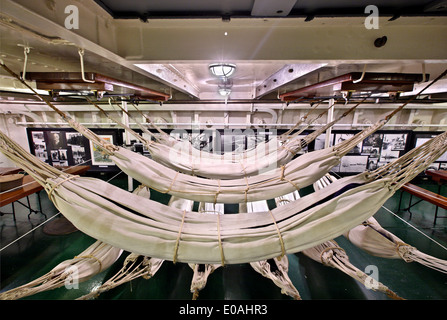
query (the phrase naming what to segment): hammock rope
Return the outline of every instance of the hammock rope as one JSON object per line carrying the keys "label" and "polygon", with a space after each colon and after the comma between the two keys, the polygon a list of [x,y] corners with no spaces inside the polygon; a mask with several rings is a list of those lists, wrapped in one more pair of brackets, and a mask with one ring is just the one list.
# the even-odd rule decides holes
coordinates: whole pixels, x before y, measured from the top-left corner
{"label": "hammock rope", "polygon": [[0,300],[16,300],[42,292],[58,288],[75,281],[79,283],[87,280],[105,270],[118,260],[123,250],[99,241],[97,241],[72,259],[66,260],[60,263],[47,273],[40,277],[26,284],[4,292],[0,293]]}
{"label": "hammock rope", "polygon": [[[351,263],[345,250],[338,245],[336,241],[330,240],[311,248],[301,252],[315,261],[322,263],[322,264],[339,270],[356,280],[364,285],[367,283],[370,277]],[[390,298],[396,300],[404,300],[402,298],[383,284],[381,282],[375,281],[371,288],[372,290],[381,292],[385,294]]]}
{"label": "hammock rope", "polygon": [[[392,233],[384,229],[375,218],[371,217],[356,227],[344,233],[344,236],[357,247],[372,255],[385,258],[394,259],[401,259],[408,263],[411,262],[417,262],[428,267],[447,274],[447,260],[443,260],[423,253],[416,248],[406,243]],[[336,180],[336,178],[329,175],[329,179],[326,179],[326,184],[323,182],[314,188],[323,188],[327,186],[332,182]]]}
{"label": "hammock rope", "polygon": [[[307,120],[308,116],[323,102],[321,100],[320,102],[311,107],[307,113],[291,128],[280,136],[281,141],[282,140],[285,139],[296,129]],[[329,108],[325,110],[326,113]],[[316,119],[312,121],[312,122],[316,120]],[[331,106],[332,108],[332,105]]]}
{"label": "hammock rope", "polygon": [[[301,300],[301,297],[298,291],[293,284],[288,274],[288,269],[289,263],[287,255],[285,253],[280,256],[267,260],[263,260],[250,263],[250,265],[255,271],[259,273],[263,276],[269,279],[277,286],[281,289],[281,293],[289,296],[296,300]],[[267,211],[271,212],[268,208],[268,203],[264,200],[265,201],[251,202],[247,204],[247,212],[258,212]]]}
{"label": "hammock rope", "polygon": [[[113,276],[100,286],[88,294],[87,294],[77,299],[80,300],[87,300],[96,298],[101,294],[126,283],[141,277],[147,280],[153,277],[160,268],[164,261],[163,259],[151,258],[134,253],[130,253],[126,258],[120,270]],[[183,207],[188,209],[192,209],[192,203],[187,201],[188,200],[183,201],[172,196],[168,205],[174,207]],[[132,192],[137,195],[149,199],[150,195],[150,191],[148,187],[140,185]]]}
{"label": "hammock rope", "polygon": [[208,277],[217,269],[222,265],[216,264],[204,264],[206,265],[198,264],[189,264],[189,266],[193,271],[193,276],[190,287],[190,291],[193,295],[192,300],[197,300],[199,296],[199,292],[204,289],[207,283]]}
{"label": "hammock rope", "polygon": [[81,297],[77,298],[77,300],[88,300],[97,298],[101,294],[111,290],[116,287],[124,284],[141,277],[146,280],[152,278],[161,266],[164,261],[160,259],[144,257],[138,254],[130,253],[126,258],[121,269],[112,277],[93,291]]}
{"label": "hammock rope", "polygon": [[174,248],[173,263],[175,264],[177,261],[178,250],[180,241],[181,234],[183,227],[185,219],[186,214],[186,210],[183,210],[182,220],[180,226],[178,234]]}
{"label": "hammock rope", "polygon": [[208,278],[214,271],[220,267],[225,267],[225,259],[224,257],[220,234],[220,215],[224,214],[224,207],[222,204],[210,203],[203,203],[203,202],[199,204],[199,213],[206,214],[213,214],[217,216],[218,232],[219,244],[221,255],[221,264],[188,264],[193,271],[193,277],[191,282],[190,291],[193,295],[192,299],[197,300],[199,296],[199,292],[206,286]]}
{"label": "hammock rope", "polygon": [[283,238],[279,227],[278,226],[274,216],[270,209],[269,211],[268,209],[269,214],[271,215],[272,219],[277,231],[278,235],[279,242],[281,247],[281,254],[279,258],[279,260],[286,255],[286,250],[285,250]]}
{"label": "hammock rope", "polygon": [[412,262],[416,262],[427,267],[443,273],[447,273],[447,260],[440,259],[424,253],[419,250],[415,247],[405,242],[392,233],[386,230],[379,224],[377,220],[372,217],[360,225],[348,231],[343,235],[356,246],[370,254],[376,256],[391,259],[401,259],[408,263]]}
{"label": "hammock rope", "polygon": [[137,107],[133,102],[132,105],[147,121],[160,133],[163,138],[162,142],[163,141],[167,141],[170,140],[170,136],[165,132],[162,130],[156,125],[153,122],[149,117],[140,110]]}
{"label": "hammock rope", "polygon": [[[143,125],[129,113],[129,111],[124,108],[119,104],[114,101],[114,104],[118,106],[129,118],[131,118],[142,131],[150,136],[159,143],[168,143],[170,136],[163,131],[157,126],[154,125],[150,118],[149,118],[143,113],[132,103],[132,104],[137,111],[162,135],[158,136],[150,131],[147,127]],[[94,103],[89,99],[86,100],[92,104]],[[110,101],[111,99],[110,97],[109,99],[109,104],[113,107]],[[155,142],[151,141],[150,140],[149,145]]]}

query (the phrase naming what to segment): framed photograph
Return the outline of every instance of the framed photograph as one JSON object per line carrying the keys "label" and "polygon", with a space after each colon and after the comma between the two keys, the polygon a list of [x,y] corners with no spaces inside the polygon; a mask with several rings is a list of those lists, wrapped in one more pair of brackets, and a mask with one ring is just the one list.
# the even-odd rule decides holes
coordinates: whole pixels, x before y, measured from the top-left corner
{"label": "framed photograph", "polygon": [[49,148],[53,150],[64,148],[65,148],[66,144],[64,134],[63,136],[63,132],[59,131],[49,131],[47,133],[49,144]]}
{"label": "framed photograph", "polygon": [[378,158],[380,153],[380,149],[379,147],[367,146],[363,145],[362,153],[361,154],[363,155],[367,155],[372,158]]}
{"label": "framed photograph", "polygon": [[67,132],[66,135],[66,139],[68,148],[71,148],[72,163],[75,165],[80,164],[87,162],[87,157],[85,148],[86,140],[82,134],[75,132]]}
{"label": "framed photograph", "polygon": [[[314,140],[314,149],[312,150],[320,150],[325,148],[326,138],[326,133],[323,133]],[[329,140],[329,147],[333,146],[334,134],[335,133],[331,133]]]}
{"label": "framed photograph", "polygon": [[[432,138],[426,137],[419,137],[416,139],[415,148],[420,146],[431,139]],[[436,161],[442,162],[446,162],[447,160],[447,153],[445,153],[439,157]]]}
{"label": "framed photograph", "polygon": [[363,172],[366,170],[368,163],[368,156],[344,156],[346,157],[342,157],[340,165],[340,172],[349,173],[356,173]]}
{"label": "framed photograph", "polygon": [[[354,133],[346,133],[348,134],[342,133],[339,133],[335,134],[335,141],[334,145],[336,145],[346,140],[351,139],[354,135]],[[351,150],[347,153],[350,154],[360,154],[362,149],[363,141],[361,141]]]}
{"label": "framed photograph", "polygon": [[379,148],[382,146],[383,140],[383,134],[379,133],[374,133],[363,140],[363,146],[366,147],[366,146],[369,147]]}
{"label": "framed photograph", "polygon": [[440,163],[433,163],[429,165],[426,169],[427,170],[439,170],[440,168]]}
{"label": "framed photograph", "polygon": [[371,156],[368,160],[368,164],[367,169],[370,171],[372,171],[378,168],[379,166],[378,158],[371,158]]}
{"label": "framed photograph", "polygon": [[[114,165],[113,161],[110,159],[108,155],[103,152],[98,148],[90,141],[90,147],[92,158],[92,165],[105,166]],[[112,144],[114,143],[112,135],[99,135],[99,137],[107,141]]]}
{"label": "framed photograph", "polygon": [[405,147],[407,138],[407,134],[402,134],[398,133],[400,134],[384,134],[383,141],[383,149],[387,149],[393,151],[401,151],[405,150]]}
{"label": "framed photograph", "polygon": [[45,141],[44,132],[42,131],[35,131],[37,132],[32,132],[32,144],[34,148],[34,155],[42,161],[47,162],[48,162],[48,160],[47,145]]}

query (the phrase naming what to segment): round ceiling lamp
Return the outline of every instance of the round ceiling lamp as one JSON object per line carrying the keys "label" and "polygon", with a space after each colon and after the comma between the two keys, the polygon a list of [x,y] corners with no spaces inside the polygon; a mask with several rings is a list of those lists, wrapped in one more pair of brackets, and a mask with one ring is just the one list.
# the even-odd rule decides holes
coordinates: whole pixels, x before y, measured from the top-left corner
{"label": "round ceiling lamp", "polygon": [[228,97],[231,93],[231,89],[225,88],[219,88],[218,91],[219,94],[224,97]]}
{"label": "round ceiling lamp", "polygon": [[217,77],[222,77],[227,78],[229,77],[234,73],[236,69],[236,65],[232,64],[225,63],[215,63],[208,66],[212,74]]}

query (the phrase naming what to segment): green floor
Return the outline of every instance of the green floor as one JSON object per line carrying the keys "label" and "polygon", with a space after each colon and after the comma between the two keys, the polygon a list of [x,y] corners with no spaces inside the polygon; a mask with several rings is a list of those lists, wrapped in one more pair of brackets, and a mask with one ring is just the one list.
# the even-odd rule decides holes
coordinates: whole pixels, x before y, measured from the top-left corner
{"label": "green floor", "polygon": [[[26,283],[46,273],[63,260],[72,258],[96,241],[79,231],[66,235],[51,236],[44,233],[42,224],[46,219],[40,214],[32,214],[28,220],[28,211],[17,204],[17,222],[13,221],[12,215],[4,215],[0,217],[1,243],[1,276],[0,291],[5,291]],[[415,263],[407,263],[401,260],[390,260],[371,256],[355,247],[343,237],[335,239],[348,253],[351,263],[363,271],[369,265],[377,266],[379,273],[379,281],[404,298],[412,300],[438,300],[447,299],[447,275]],[[382,293],[369,290],[361,284],[337,270],[322,265],[299,253],[289,255],[289,275],[303,300],[335,299],[380,300],[389,299]],[[412,209],[413,215],[410,223],[425,234],[417,231],[399,218],[408,221],[409,216],[407,212],[398,213],[398,218],[383,208],[374,215],[383,227],[423,252],[447,261],[447,219],[438,219],[437,224],[433,227],[434,206],[426,203],[421,203]],[[286,296],[269,280],[263,277],[252,269],[249,264],[237,264],[219,268],[209,277],[207,285],[199,294],[199,300],[218,299],[276,299],[292,300]],[[192,295],[189,289],[193,273],[188,264],[165,262],[152,279],[138,279],[100,295],[98,299],[110,300],[117,299],[191,299]],[[91,279],[80,284],[78,289],[69,290],[64,287],[25,298],[27,300],[58,300],[75,299],[89,292],[116,273],[120,268],[127,252],[114,265]],[[50,219],[57,211],[44,193],[41,193],[42,203],[42,210]],[[397,212],[400,193],[398,192],[383,206],[393,212]],[[128,180],[123,174],[110,182],[125,187]],[[169,196],[152,192],[152,198],[165,203],[169,200]],[[5,213],[10,211],[10,205],[0,209]],[[36,195],[30,197],[32,204],[36,205]],[[435,185],[428,183],[424,187],[436,189]],[[408,194],[403,197],[404,204],[408,204]],[[446,215],[445,210],[439,210],[439,216]],[[110,176],[102,176],[106,181]],[[311,192],[309,188],[302,193]]]}

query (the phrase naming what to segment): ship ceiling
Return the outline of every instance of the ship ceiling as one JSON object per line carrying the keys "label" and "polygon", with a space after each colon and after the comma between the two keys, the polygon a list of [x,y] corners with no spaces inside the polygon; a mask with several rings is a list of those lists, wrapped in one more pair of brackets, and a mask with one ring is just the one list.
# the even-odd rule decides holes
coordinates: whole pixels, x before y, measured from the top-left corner
{"label": "ship ceiling", "polygon": [[[86,95],[105,100],[109,97],[160,103],[187,103],[191,109],[193,103],[214,102],[278,103],[313,102],[334,98],[342,102],[368,95],[387,103],[413,95],[424,82],[437,76],[447,68],[447,20],[446,1],[375,1],[380,11],[378,30],[368,30],[365,26],[367,1],[359,1],[280,1],[189,1],[186,7],[183,1],[121,1],[113,0],[79,1],[79,29],[67,29],[64,22],[68,14],[63,11],[71,1],[18,1],[2,0],[2,12],[0,16],[0,41],[1,59],[18,74],[26,73],[26,79],[40,92],[51,96],[54,101],[79,101]],[[4,96],[12,99],[19,93],[30,93],[18,81],[2,70],[0,84]],[[232,63],[237,68],[231,77],[221,78],[212,75],[208,66],[213,63]],[[423,97],[424,101],[443,102],[447,99],[445,80],[441,82]],[[223,87],[230,91],[227,97],[218,93]]]}

